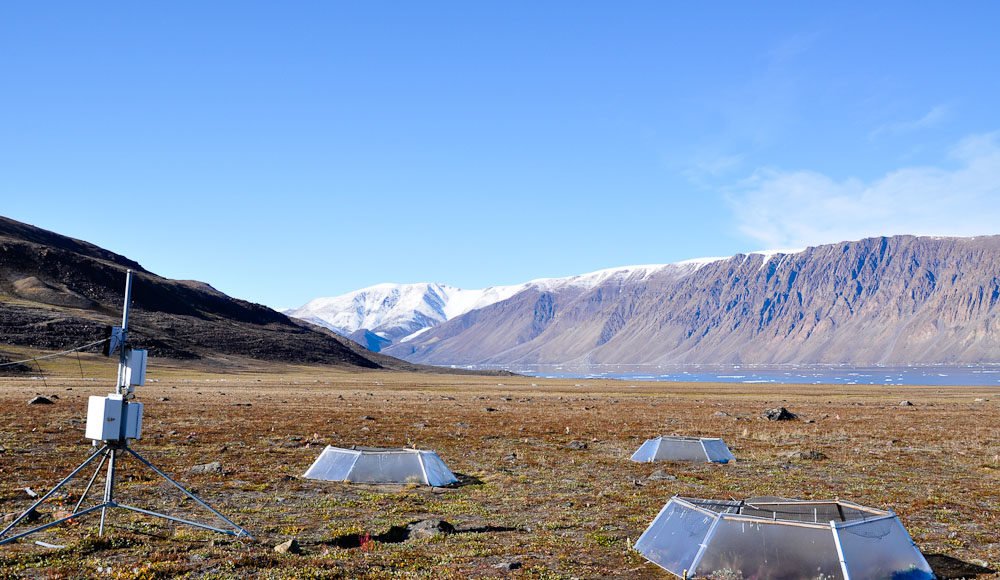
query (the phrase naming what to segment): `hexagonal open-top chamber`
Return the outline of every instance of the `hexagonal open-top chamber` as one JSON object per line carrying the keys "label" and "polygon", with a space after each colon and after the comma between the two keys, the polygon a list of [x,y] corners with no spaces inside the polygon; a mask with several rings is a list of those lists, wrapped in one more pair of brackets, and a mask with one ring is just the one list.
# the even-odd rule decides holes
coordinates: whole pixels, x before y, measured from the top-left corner
{"label": "hexagonal open-top chamber", "polygon": [[839,500],[806,501],[769,497],[753,498],[742,501],[720,501],[674,496],[635,543],[635,549],[655,564],[680,577],[698,578],[782,580],[801,579],[850,579],[921,580],[934,578],[933,572],[894,513]]}
{"label": "hexagonal open-top chamber", "polygon": [[402,448],[387,448],[353,447],[349,449],[327,446],[304,475],[305,478],[332,481],[341,481],[361,483],[395,483],[402,484],[411,483],[435,486],[446,486],[459,481],[434,451]]}
{"label": "hexagonal open-top chamber", "polygon": [[719,438],[708,438],[673,436],[660,436],[646,441],[631,457],[631,461],[640,462],[671,461],[686,461],[722,463],[728,463],[736,459],[724,441]]}

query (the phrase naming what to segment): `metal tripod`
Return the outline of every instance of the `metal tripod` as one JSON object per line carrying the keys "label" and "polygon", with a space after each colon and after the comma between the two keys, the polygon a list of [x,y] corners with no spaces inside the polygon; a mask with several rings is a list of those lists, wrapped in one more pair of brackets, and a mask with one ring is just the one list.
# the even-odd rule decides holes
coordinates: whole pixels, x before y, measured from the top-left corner
{"label": "metal tripod", "polygon": [[[0,546],[69,521],[101,510],[99,535],[103,535],[108,508],[118,508],[232,536],[254,539],[249,533],[172,479],[126,444],[117,442],[106,442],[101,447],[47,493],[0,532]],[[130,455],[178,489],[186,496],[202,506],[232,528],[225,529],[140,508],[118,502],[114,495],[115,473],[119,456],[124,453]],[[6,537],[8,533],[21,522],[31,516],[37,508],[99,457],[100,459],[96,469],[71,514],[10,537]],[[103,499],[100,503],[80,510],[106,462],[107,468]]]}
{"label": "metal tripod", "polygon": [[[109,436],[93,436],[94,444],[102,446],[52,489],[0,532],[0,546],[35,533],[100,510],[101,514],[99,534],[103,535],[108,508],[118,508],[228,535],[253,539],[247,531],[233,522],[172,479],[128,446],[129,436],[125,426],[126,410],[132,397],[132,385],[141,384],[144,378],[144,370],[140,373],[143,377],[139,382],[131,382],[128,361],[127,337],[133,273],[127,269],[122,325],[117,334],[112,333],[111,343],[120,342],[117,346],[110,347],[109,355],[119,348],[118,380],[116,384],[117,401],[121,403],[120,430]],[[115,473],[119,456],[124,454],[130,455],[174,486],[185,495],[209,511],[233,529],[225,529],[148,510],[117,502],[114,497]],[[99,462],[84,491],[71,514],[7,538],[8,533],[22,521],[31,518],[37,508],[99,457]],[[108,465],[103,499],[99,504],[80,510],[81,506],[90,492],[105,463]],[[139,407],[137,423],[141,425],[141,404]],[[88,434],[92,417],[88,416]],[[138,430],[130,437],[139,438]],[[97,417],[99,423],[103,422],[103,417]]]}

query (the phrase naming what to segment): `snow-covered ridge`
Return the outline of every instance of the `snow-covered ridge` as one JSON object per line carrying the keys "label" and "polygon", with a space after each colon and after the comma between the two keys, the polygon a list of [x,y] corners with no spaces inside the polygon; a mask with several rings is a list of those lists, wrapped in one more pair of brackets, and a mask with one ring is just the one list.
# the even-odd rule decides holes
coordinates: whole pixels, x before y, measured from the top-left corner
{"label": "snow-covered ridge", "polygon": [[[559,278],[540,278],[521,284],[474,289],[463,289],[439,283],[423,283],[405,284],[383,283],[338,296],[317,298],[298,308],[283,311],[288,315],[324,326],[346,336],[363,328],[395,343],[404,342],[425,331],[455,317],[505,300],[529,288],[535,288],[548,291],[569,287],[587,289],[596,287],[611,280],[643,280],[655,274],[671,271],[678,276],[685,276],[709,264],[728,259],[728,257],[692,259],[674,263],[628,266],[604,269],[575,276]],[[764,263],[775,255],[793,253],[786,251],[752,253],[764,255]]]}

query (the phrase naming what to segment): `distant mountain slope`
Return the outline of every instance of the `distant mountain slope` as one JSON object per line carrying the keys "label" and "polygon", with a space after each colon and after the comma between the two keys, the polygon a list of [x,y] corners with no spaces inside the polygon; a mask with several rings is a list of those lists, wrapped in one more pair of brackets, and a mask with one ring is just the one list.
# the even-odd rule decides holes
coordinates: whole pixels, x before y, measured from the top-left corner
{"label": "distant mountain slope", "polygon": [[119,324],[126,267],[136,271],[133,295],[132,340],[151,351],[151,355],[178,358],[233,356],[298,363],[318,363],[357,368],[378,368],[397,364],[411,369],[409,364],[382,356],[376,358],[331,333],[291,319],[264,306],[229,297],[202,282],[169,280],[149,272],[132,260],[90,244],[0,216],[0,343],[47,349],[70,347],[105,338],[107,325]]}
{"label": "distant mountain slope", "polygon": [[888,364],[1000,362],[1000,236],[969,238],[939,238],[895,236],[820,246],[789,254],[750,254],[698,263],[696,267],[662,266],[602,279],[591,285],[554,284],[531,285],[507,299],[455,317],[389,349],[384,352],[412,361],[436,364],[585,363],[805,363]]}
{"label": "distant mountain slope", "polygon": [[372,350],[377,350],[470,310],[507,298],[521,290],[523,286],[497,287],[480,290],[465,290],[441,284],[418,283],[414,284],[380,284],[339,296],[314,299],[301,307],[284,311],[287,315],[323,326],[364,345]]}
{"label": "distant mountain slope", "polygon": [[391,345],[405,342],[455,317],[502,301],[530,288],[590,288],[610,279],[637,275],[646,276],[653,272],[668,268],[692,269],[715,259],[707,259],[675,264],[614,268],[566,278],[540,279],[521,284],[470,290],[436,283],[394,284],[379,284],[339,296],[314,299],[301,307],[284,311],[287,315],[328,328],[361,344],[376,352]]}

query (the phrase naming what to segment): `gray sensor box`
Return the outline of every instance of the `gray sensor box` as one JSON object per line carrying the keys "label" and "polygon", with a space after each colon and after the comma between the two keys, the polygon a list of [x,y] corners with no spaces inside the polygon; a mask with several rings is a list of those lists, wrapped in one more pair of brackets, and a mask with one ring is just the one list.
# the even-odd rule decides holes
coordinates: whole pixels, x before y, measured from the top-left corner
{"label": "gray sensor box", "polygon": [[130,439],[141,439],[141,434],[143,407],[142,403],[132,402],[125,402],[122,395],[112,394],[105,397],[93,396],[89,397],[88,412],[85,436],[90,439],[101,441],[120,441]]}

